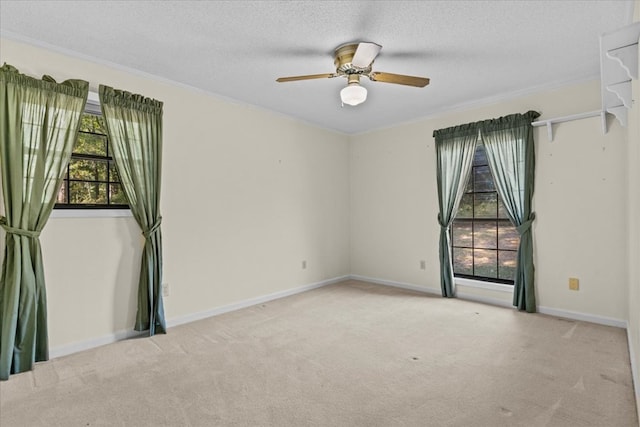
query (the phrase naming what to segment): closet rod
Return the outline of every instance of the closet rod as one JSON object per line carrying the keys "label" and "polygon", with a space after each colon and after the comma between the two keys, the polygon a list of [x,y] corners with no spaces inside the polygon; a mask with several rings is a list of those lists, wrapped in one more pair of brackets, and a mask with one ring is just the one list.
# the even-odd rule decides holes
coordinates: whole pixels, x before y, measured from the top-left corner
{"label": "closet rod", "polygon": [[603,133],[606,133],[607,129],[606,122],[606,112],[601,110],[594,111],[582,113],[555,118],[544,120],[535,121],[530,124],[535,127],[546,126],[548,135],[549,141],[553,141],[553,132],[552,125],[556,123],[560,123],[569,121],[578,120],[586,118],[600,116],[602,121]]}

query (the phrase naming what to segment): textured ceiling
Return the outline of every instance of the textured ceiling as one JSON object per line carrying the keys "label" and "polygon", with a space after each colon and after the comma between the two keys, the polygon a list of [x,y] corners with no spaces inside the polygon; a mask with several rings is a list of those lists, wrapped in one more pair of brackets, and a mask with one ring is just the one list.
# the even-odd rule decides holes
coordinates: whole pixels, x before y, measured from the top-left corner
{"label": "textured ceiling", "polygon": [[[3,36],[51,46],[167,79],[346,133],[355,133],[413,120],[464,105],[599,76],[599,35],[631,23],[633,1],[594,1],[252,1],[1,1],[0,5],[0,29]],[[423,89],[363,80],[369,92],[367,102],[355,107],[341,107],[339,91],[347,82],[342,78],[276,83],[276,77],[334,72],[332,53],[337,46],[351,41],[372,41],[384,46],[374,65],[374,70],[429,77],[432,83]]]}

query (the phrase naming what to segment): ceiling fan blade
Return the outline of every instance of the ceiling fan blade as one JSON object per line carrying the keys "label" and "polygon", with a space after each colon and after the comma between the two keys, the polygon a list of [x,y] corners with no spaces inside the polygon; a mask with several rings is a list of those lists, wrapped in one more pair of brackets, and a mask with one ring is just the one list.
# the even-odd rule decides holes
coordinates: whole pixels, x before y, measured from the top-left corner
{"label": "ceiling fan blade", "polygon": [[391,83],[411,86],[418,87],[423,87],[429,84],[430,80],[429,78],[395,74],[382,72],[371,72],[368,77],[373,81]]}
{"label": "ceiling fan blade", "polygon": [[354,67],[362,68],[366,68],[370,66],[381,50],[382,46],[375,43],[365,42],[361,42],[358,46],[351,62]]}
{"label": "ceiling fan blade", "polygon": [[281,77],[275,80],[278,82],[286,82],[304,80],[316,79],[327,78],[332,78],[337,76],[337,74],[333,73],[327,73],[323,74],[305,75],[299,76],[285,77]]}

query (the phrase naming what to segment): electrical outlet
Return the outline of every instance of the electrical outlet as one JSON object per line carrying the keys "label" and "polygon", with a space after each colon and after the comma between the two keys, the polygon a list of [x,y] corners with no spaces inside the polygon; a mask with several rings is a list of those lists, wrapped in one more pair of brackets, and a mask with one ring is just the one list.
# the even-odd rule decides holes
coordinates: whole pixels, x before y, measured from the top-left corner
{"label": "electrical outlet", "polygon": [[170,293],[169,290],[169,284],[167,283],[163,283],[162,286],[162,296],[164,297],[168,297]]}
{"label": "electrical outlet", "polygon": [[577,278],[569,278],[569,289],[571,290],[578,291],[579,289],[579,279]]}
{"label": "electrical outlet", "polygon": [[425,260],[421,260],[420,263],[420,269],[422,270],[426,270],[426,262]]}
{"label": "electrical outlet", "polygon": [[304,260],[302,262],[302,269],[306,269],[307,267],[307,262],[308,261]]}

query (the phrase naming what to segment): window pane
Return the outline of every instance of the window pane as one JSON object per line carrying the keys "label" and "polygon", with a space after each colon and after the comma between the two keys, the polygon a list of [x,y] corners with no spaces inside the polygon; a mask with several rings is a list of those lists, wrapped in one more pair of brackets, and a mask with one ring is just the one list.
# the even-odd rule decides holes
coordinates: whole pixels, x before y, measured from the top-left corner
{"label": "window pane", "polygon": [[465,188],[465,193],[472,193],[473,191],[473,170],[471,170],[468,177],[467,184]]}
{"label": "window pane", "polygon": [[483,166],[479,167],[473,167],[474,187],[474,191],[478,192],[481,191],[495,191],[493,180],[488,166]]}
{"label": "window pane", "polygon": [[57,195],[56,204],[86,205],[87,208],[100,208],[109,204],[122,205],[128,205],[127,200],[120,183],[120,179],[113,160],[109,158],[109,150],[108,139],[104,120],[100,114],[85,113],[81,116],[80,131],[76,140],[64,183]]}
{"label": "window pane", "polygon": [[453,234],[452,242],[452,246],[472,247],[472,223],[469,221],[454,221],[452,227],[452,236]]}
{"label": "window pane", "polygon": [[506,209],[500,197],[498,195],[498,217],[500,218],[504,218],[508,219],[509,217]]}
{"label": "window pane", "polygon": [[477,166],[488,165],[488,162],[485,151],[484,146],[481,142],[476,146],[476,150],[474,154],[473,166]]}
{"label": "window pane", "polygon": [[67,180],[63,180],[62,186],[61,187],[58,193],[56,203],[67,203]]}
{"label": "window pane", "polygon": [[110,182],[119,182],[120,180],[115,164],[112,160],[111,162],[110,160],[109,165]]}
{"label": "window pane", "polygon": [[79,132],[73,151],[75,153],[96,155],[103,156],[107,155],[107,136]]}
{"label": "window pane", "polygon": [[474,275],[492,278],[497,278],[497,251],[492,250],[488,250],[474,249]]}
{"label": "window pane", "polygon": [[513,280],[515,279],[515,275],[517,259],[517,252],[513,251],[499,251],[499,279]]}
{"label": "window pane", "polygon": [[474,193],[475,201],[475,218],[496,218],[497,212],[497,193]]}
{"label": "window pane", "polygon": [[120,184],[110,184],[110,200],[111,204],[128,204],[125,193],[124,192]]}
{"label": "window pane", "polygon": [[514,227],[509,220],[500,220],[499,222],[498,233],[499,249],[517,250],[519,243],[519,236],[517,231]]}
{"label": "window pane", "polygon": [[90,181],[106,181],[107,177],[107,162],[105,161],[90,159],[79,159],[71,159],[69,168],[70,178],[71,179]]}
{"label": "window pane", "polygon": [[107,204],[107,199],[106,194],[107,188],[107,184],[88,182],[70,182],[70,198],[69,203],[74,204]]}
{"label": "window pane", "polygon": [[454,270],[454,274],[476,277],[481,280],[494,281],[513,280],[519,239],[516,228],[511,225],[505,206],[497,193],[494,181],[488,163],[484,145],[480,143],[477,147],[473,161],[473,165],[459,209],[451,228],[451,233]]}
{"label": "window pane", "polygon": [[453,266],[455,274],[473,275],[473,250],[469,249],[453,248]]}
{"label": "window pane", "polygon": [[459,207],[457,214],[456,213],[456,218],[467,218],[469,219],[473,218],[473,194],[465,194],[462,198]]}
{"label": "window pane", "polygon": [[473,244],[474,248],[493,249],[497,249],[497,226],[496,221],[474,221],[474,242]]}
{"label": "window pane", "polygon": [[84,113],[81,122],[80,131],[95,133],[106,134],[106,130],[102,116],[88,113]]}

